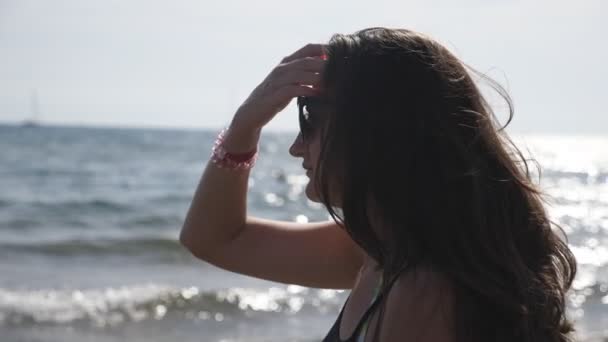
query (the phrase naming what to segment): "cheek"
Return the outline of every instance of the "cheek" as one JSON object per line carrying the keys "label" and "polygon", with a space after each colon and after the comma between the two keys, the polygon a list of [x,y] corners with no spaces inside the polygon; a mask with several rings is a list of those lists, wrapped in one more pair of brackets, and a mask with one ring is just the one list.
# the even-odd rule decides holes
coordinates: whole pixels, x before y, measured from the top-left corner
{"label": "cheek", "polygon": [[318,157],[319,159],[319,154],[318,150],[311,150],[310,153],[310,158],[313,168],[315,168],[317,163]]}
{"label": "cheek", "polygon": [[309,147],[309,153],[310,159],[316,163],[317,159],[318,160],[320,153],[320,143],[317,141],[312,141]]}

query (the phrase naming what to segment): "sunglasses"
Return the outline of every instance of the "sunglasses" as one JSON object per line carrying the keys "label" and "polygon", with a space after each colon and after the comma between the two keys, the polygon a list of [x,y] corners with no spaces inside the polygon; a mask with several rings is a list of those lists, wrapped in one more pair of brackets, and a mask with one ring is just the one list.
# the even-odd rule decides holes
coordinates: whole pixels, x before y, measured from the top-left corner
{"label": "sunglasses", "polygon": [[310,141],[313,137],[317,128],[321,125],[321,121],[325,116],[321,112],[328,103],[326,100],[320,97],[298,96],[297,101],[299,112],[299,125],[301,134],[304,141]]}

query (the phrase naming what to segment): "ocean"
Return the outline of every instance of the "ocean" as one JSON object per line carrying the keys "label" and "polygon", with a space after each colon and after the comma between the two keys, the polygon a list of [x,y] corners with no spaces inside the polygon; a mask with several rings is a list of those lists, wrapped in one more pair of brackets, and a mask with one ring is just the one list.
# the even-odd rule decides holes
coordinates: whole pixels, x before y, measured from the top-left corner
{"label": "ocean", "polygon": [[[235,342],[274,341],[320,341],[330,328],[349,292],[309,288],[266,281],[223,270],[192,257],[178,242],[179,232],[218,130],[173,130],[47,126],[27,127],[0,125],[0,338],[1,342],[32,341],[185,341]],[[519,147],[538,160],[542,167],[541,186],[553,197],[548,209],[552,218],[564,227],[571,247],[577,258],[579,269],[574,286],[568,297],[568,315],[575,320],[579,338],[583,341],[608,341],[608,136],[523,135],[514,137]],[[308,180],[301,166],[301,160],[289,156],[288,149],[296,134],[292,132],[263,132],[258,160],[249,180],[248,215],[303,222],[321,221],[329,218],[323,207],[307,199],[303,191]]]}

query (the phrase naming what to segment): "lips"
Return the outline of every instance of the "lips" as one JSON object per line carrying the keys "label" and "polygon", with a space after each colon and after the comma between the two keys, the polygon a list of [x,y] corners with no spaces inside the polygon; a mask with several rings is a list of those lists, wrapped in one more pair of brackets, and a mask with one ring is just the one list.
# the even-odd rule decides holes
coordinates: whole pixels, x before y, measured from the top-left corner
{"label": "lips", "polygon": [[312,167],[308,167],[303,164],[302,163],[302,167],[307,170],[309,171],[312,170]]}

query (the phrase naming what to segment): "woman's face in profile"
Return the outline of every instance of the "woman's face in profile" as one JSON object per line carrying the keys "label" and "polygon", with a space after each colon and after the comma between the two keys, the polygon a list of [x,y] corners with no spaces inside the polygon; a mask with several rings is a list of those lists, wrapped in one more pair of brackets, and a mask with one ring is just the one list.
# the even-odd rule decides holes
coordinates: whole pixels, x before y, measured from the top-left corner
{"label": "woman's face in profile", "polygon": [[320,154],[321,140],[321,135],[318,131],[309,138],[305,140],[300,132],[289,149],[290,154],[295,157],[303,157],[302,167],[306,170],[306,174],[309,180],[306,186],[305,191],[306,196],[312,201],[319,202],[318,190],[313,187],[313,183],[315,175],[317,162]]}
{"label": "woman's face in profile", "polygon": [[316,202],[320,201],[318,189],[313,185],[316,173],[316,168],[320,154],[321,146],[322,126],[326,124],[329,113],[329,106],[326,101],[321,97],[298,97],[298,109],[300,132],[289,150],[290,154],[295,157],[303,157],[302,165],[309,179],[305,192],[309,199]]}

